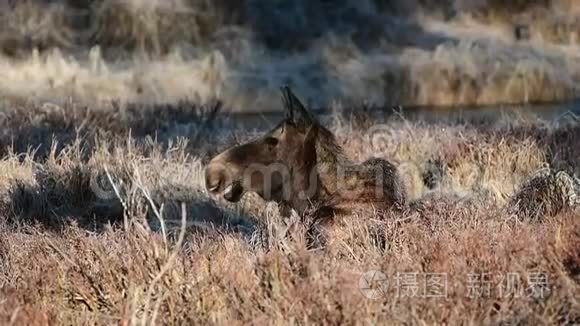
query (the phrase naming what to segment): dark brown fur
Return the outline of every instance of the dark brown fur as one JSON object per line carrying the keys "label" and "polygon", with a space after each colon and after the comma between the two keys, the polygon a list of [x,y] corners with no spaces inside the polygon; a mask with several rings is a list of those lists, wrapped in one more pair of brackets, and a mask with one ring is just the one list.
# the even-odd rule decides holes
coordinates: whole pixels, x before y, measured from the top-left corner
{"label": "dark brown fur", "polygon": [[[288,215],[293,208],[301,217],[312,211],[317,220],[327,220],[338,214],[347,213],[356,206],[366,205],[380,211],[386,211],[392,209],[405,209],[407,205],[406,190],[395,166],[386,160],[374,158],[357,165],[347,158],[332,133],[314,118],[288,88],[283,88],[285,103],[288,113],[287,118],[263,136],[251,142],[231,148],[213,158],[207,166],[206,175],[206,186],[211,193],[220,194],[230,185],[232,190],[225,193],[224,197],[231,201],[238,201],[245,191],[257,192],[263,199],[277,202],[283,215]],[[257,166],[268,173],[248,173]]]}

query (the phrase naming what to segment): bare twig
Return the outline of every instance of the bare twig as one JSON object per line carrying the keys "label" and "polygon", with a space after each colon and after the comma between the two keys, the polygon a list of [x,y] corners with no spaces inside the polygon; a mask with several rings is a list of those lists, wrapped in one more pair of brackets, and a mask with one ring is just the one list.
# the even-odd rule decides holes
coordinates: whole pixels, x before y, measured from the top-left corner
{"label": "bare twig", "polygon": [[108,179],[115,193],[115,194],[121,203],[123,207],[123,214],[124,230],[127,231],[129,226],[128,217],[128,208],[127,204],[122,197],[118,188],[115,184],[109,171],[106,165],[104,165],[104,169]]}
{"label": "bare twig", "polygon": [[[179,253],[185,237],[186,225],[187,216],[185,203],[182,203],[181,207],[182,209],[182,221],[181,228],[178,240],[171,254],[168,258],[166,262],[162,267],[149,286],[146,297],[144,312],[142,319],[142,325],[146,325],[147,320],[147,316],[150,302],[155,286],[162,278],[173,266]],[[159,216],[160,220],[164,220],[162,216]]]}

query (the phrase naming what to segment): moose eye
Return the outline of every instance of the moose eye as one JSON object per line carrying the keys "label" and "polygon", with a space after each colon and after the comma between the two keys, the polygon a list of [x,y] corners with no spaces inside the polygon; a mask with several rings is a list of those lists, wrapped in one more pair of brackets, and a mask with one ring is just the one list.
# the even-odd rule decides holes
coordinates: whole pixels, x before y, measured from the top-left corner
{"label": "moose eye", "polygon": [[266,144],[273,147],[277,145],[279,141],[277,141],[279,140],[273,137],[267,137],[265,140]]}

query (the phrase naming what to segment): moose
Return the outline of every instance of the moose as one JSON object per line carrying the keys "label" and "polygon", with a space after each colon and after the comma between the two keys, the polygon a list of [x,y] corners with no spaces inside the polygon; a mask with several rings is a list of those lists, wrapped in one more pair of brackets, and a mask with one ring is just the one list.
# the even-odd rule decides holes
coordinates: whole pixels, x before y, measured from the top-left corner
{"label": "moose", "polygon": [[360,164],[356,164],[346,156],[333,133],[322,125],[294,94],[289,86],[281,87],[286,114],[285,119],[264,135],[250,142],[230,148],[211,159],[206,168],[205,179],[207,190],[214,195],[219,195],[231,202],[238,202],[246,192],[255,192],[265,200],[278,203],[281,215],[287,218],[294,211],[301,217],[308,215],[316,221],[332,221],[335,217],[349,214],[354,207],[362,205],[370,206],[377,212],[404,210],[409,206],[405,187],[395,165],[387,160],[376,158],[371,158]]}

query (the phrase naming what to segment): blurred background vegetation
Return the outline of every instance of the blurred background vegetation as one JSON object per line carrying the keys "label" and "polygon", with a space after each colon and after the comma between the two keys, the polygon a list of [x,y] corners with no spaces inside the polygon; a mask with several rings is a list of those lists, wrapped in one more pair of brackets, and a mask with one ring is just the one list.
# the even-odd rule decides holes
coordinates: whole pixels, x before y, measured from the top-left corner
{"label": "blurred background vegetation", "polygon": [[277,107],[279,84],[290,83],[313,104],[322,104],[334,100],[351,104],[370,102],[379,105],[463,106],[551,102],[576,99],[580,77],[580,56],[577,50],[580,30],[580,3],[571,0],[511,1],[487,0],[362,0],[313,1],[201,0],[46,0],[5,0],[0,2],[0,93],[6,98],[24,98],[59,100],[72,97],[80,101],[96,102],[115,100],[146,103],[172,103],[189,98],[201,103],[220,97],[224,102],[226,110],[245,111],[270,111]]}

